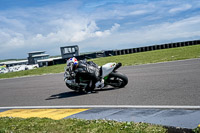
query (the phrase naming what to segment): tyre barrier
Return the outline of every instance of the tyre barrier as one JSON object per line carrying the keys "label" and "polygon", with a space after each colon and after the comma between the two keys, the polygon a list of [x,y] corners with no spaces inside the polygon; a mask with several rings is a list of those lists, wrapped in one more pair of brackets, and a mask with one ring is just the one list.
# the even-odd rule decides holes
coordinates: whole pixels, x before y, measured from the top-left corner
{"label": "tyre barrier", "polygon": [[193,45],[197,45],[200,44],[200,40],[194,40],[192,41],[180,42],[172,43],[157,45],[148,46],[136,48],[124,49],[119,50],[105,51],[106,55],[105,53],[106,56],[113,55],[113,56],[120,55],[135,53],[142,52],[157,50],[164,49],[172,48],[181,47]]}

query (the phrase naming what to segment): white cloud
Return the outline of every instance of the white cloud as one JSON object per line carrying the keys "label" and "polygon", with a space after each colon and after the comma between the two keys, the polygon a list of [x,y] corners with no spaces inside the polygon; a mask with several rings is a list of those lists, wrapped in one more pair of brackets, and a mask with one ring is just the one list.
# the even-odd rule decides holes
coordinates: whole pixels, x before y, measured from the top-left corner
{"label": "white cloud", "polygon": [[100,49],[104,49],[106,48],[111,49],[115,49],[137,47],[143,45],[149,45],[154,44],[167,43],[175,41],[180,41],[194,39],[200,38],[200,26],[199,28],[200,22],[200,16],[195,16],[197,17],[192,17],[178,21],[170,23],[169,22],[165,22],[160,24],[145,26],[137,30],[129,30],[122,32],[117,32],[105,38],[100,38],[96,40],[93,40],[84,44],[86,48],[87,47],[92,44],[95,44],[95,47],[97,47]]}
{"label": "white cloud", "polygon": [[2,31],[0,31],[0,46],[1,50],[10,49],[14,48],[15,49],[19,47],[24,46],[24,38],[23,34],[22,34],[12,31],[7,30],[6,32]]}
{"label": "white cloud", "polygon": [[[0,58],[5,58],[9,53],[21,51],[17,53],[20,54],[23,50],[25,54],[33,50],[41,50],[52,51],[57,48],[58,49],[57,53],[48,53],[51,54],[60,54],[59,47],[65,45],[78,44],[84,52],[88,50],[112,49],[132,47],[165,42],[170,42],[174,40],[191,39],[200,37],[199,29],[200,21],[200,16],[195,16],[198,12],[195,13],[199,7],[196,1],[191,2],[175,1],[170,0],[168,1],[139,2],[133,3],[119,2],[109,3],[105,1],[98,3],[94,3],[86,2],[85,7],[82,1],[69,1],[49,6],[39,7],[35,7],[20,9],[15,9],[3,11],[0,12],[0,49],[1,47],[0,55],[6,55]],[[183,11],[189,10],[189,8],[193,10],[192,14],[185,15]]]}
{"label": "white cloud", "polygon": [[[46,45],[57,43],[63,44],[64,43],[71,43],[80,42],[90,38],[100,37],[104,37],[109,35],[113,32],[117,30],[120,26],[119,24],[115,24],[109,29],[103,31],[99,30],[98,26],[96,25],[95,21],[83,21],[86,23],[81,22],[75,23],[77,22],[70,22],[66,21],[65,23],[63,20],[62,24],[64,25],[59,25],[60,27],[57,31],[53,32],[50,33],[46,35],[38,34],[30,40],[31,44],[35,44],[33,43],[40,44],[48,44]],[[27,41],[29,41],[28,39]]]}
{"label": "white cloud", "polygon": [[[104,30],[100,30],[95,21],[86,19],[81,17],[75,17],[77,18],[65,19],[60,19],[52,20],[45,24],[49,24],[49,28],[49,33],[45,34],[46,33],[39,33],[35,34],[31,33],[31,35],[15,31],[9,30],[8,29],[4,32],[0,30],[0,47],[4,49],[4,51],[8,51],[15,47],[17,49],[25,47],[37,48],[39,49],[43,47],[46,48],[54,47],[58,47],[64,44],[76,43],[92,38],[98,38],[105,37],[110,35],[117,30],[120,26],[120,25],[116,23],[108,29]],[[40,28],[42,27],[37,27]]]}
{"label": "white cloud", "polygon": [[11,28],[17,30],[21,30],[25,29],[25,25],[20,22],[19,20],[10,18],[4,16],[0,16],[0,23],[3,25],[9,26]]}
{"label": "white cloud", "polygon": [[118,30],[120,26],[119,24],[115,23],[111,28],[110,30],[100,31],[96,31],[95,34],[97,37],[105,37]]}
{"label": "white cloud", "polygon": [[169,42],[175,39],[191,38],[196,37],[200,37],[200,27],[197,25],[200,25],[200,16],[196,16],[198,17],[192,17],[178,21],[170,23],[165,23],[149,26],[143,27],[143,30],[135,31],[131,33],[131,35],[136,34],[134,35],[135,40],[138,44],[139,43],[158,42],[167,41]]}
{"label": "white cloud", "polygon": [[145,14],[149,11],[145,10],[136,10],[138,11],[133,11],[128,14],[130,15],[140,15]]}
{"label": "white cloud", "polygon": [[183,4],[185,5],[181,5],[180,7],[173,8],[169,10],[169,13],[175,13],[185,11],[190,9],[191,7],[192,9],[192,5],[188,4]]}

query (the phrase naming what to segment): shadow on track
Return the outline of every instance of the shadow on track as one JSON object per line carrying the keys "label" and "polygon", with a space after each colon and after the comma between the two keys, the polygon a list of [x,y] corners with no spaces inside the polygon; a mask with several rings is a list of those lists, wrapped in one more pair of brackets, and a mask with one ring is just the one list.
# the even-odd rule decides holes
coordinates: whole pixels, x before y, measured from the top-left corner
{"label": "shadow on track", "polygon": [[95,94],[101,91],[108,91],[117,89],[119,88],[106,88],[102,89],[95,89],[95,92],[90,93],[78,92],[73,91],[60,93],[58,94],[52,95],[48,98],[44,100],[49,100],[58,99],[67,98],[79,96],[93,94]]}
{"label": "shadow on track", "polygon": [[70,91],[72,92],[65,92],[53,95],[52,95],[48,98],[44,100],[48,100],[59,99],[65,98],[76,97],[76,96],[87,95],[87,93],[81,93],[83,92],[78,93],[80,92]]}

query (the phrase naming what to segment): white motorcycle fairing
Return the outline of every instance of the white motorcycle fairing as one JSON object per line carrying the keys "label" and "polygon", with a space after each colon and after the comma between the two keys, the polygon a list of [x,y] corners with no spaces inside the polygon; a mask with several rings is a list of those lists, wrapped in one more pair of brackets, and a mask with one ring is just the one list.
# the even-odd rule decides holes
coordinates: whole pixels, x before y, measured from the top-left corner
{"label": "white motorcycle fairing", "polygon": [[102,66],[102,77],[105,77],[111,73],[114,69],[116,65],[116,63],[112,62],[114,63],[108,63]]}

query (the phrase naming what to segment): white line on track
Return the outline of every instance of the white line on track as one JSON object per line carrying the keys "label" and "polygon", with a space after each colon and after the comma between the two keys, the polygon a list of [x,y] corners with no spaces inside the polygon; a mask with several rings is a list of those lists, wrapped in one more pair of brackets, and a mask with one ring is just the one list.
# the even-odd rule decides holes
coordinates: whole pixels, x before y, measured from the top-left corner
{"label": "white line on track", "polygon": [[144,109],[198,109],[199,111],[200,107],[200,106],[173,106],[169,105],[171,106],[165,105],[161,106],[157,105],[159,106],[153,105],[155,106],[147,105],[71,105],[67,106],[63,105],[65,106],[20,106],[4,107],[0,107],[0,109],[44,109],[61,108],[127,108]]}

